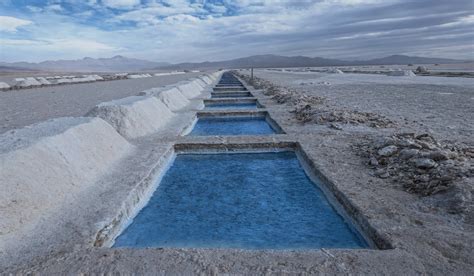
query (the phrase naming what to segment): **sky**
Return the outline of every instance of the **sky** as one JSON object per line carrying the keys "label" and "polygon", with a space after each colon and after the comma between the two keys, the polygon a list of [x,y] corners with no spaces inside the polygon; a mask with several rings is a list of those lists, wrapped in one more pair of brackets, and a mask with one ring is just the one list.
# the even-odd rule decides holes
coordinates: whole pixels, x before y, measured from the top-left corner
{"label": "sky", "polygon": [[116,55],[172,63],[222,60],[260,54],[275,54],[289,56],[306,55],[304,56],[349,59],[367,59],[397,54],[464,59],[474,59],[474,0],[264,0],[63,0],[0,0],[0,62],[26,61],[35,62],[47,60],[111,57]]}

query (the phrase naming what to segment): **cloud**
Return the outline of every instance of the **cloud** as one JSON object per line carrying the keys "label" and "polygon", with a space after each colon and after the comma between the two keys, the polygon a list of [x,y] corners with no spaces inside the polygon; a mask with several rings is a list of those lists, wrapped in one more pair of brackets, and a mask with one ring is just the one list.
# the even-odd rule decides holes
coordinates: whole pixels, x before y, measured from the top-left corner
{"label": "cloud", "polygon": [[87,52],[91,53],[105,51],[115,51],[121,48],[116,47],[92,40],[76,39],[55,39],[51,40],[46,40],[46,47],[52,50],[65,51],[74,51]]}
{"label": "cloud", "polygon": [[47,12],[48,11],[55,12],[60,12],[64,10],[60,4],[52,4],[54,5],[50,5],[46,7]]}
{"label": "cloud", "polygon": [[27,4],[26,9],[34,13],[42,12],[43,10],[42,8],[35,6],[28,5]]}
{"label": "cloud", "polygon": [[92,40],[74,39],[49,39],[39,40],[17,39],[0,39],[1,44],[4,46],[33,46],[40,47],[44,50],[55,51],[78,51],[82,53],[91,53],[103,51],[116,51],[122,49]]}
{"label": "cloud", "polygon": [[0,39],[0,44],[4,46],[27,46],[40,45],[43,43],[36,41],[32,40],[18,39]]}
{"label": "cloud", "polygon": [[121,9],[129,9],[140,4],[140,0],[102,0],[102,4],[110,8]]}
{"label": "cloud", "polygon": [[0,16],[0,31],[7,32],[16,32],[20,27],[32,24],[34,23],[31,21],[17,18],[8,16]]}
{"label": "cloud", "polygon": [[[66,0],[37,0],[32,8],[13,4],[0,6],[8,14],[21,16],[33,24],[16,33],[17,27],[12,27],[9,32],[2,33],[2,39],[9,40],[10,49],[8,59],[37,59],[78,57],[86,53],[91,56],[119,54],[133,57],[173,62],[180,62],[227,59],[256,54],[306,55],[339,58],[369,58],[394,54],[408,54],[423,53],[455,58],[472,58],[472,52],[457,49],[470,49],[474,38],[474,17],[472,13],[472,0],[443,1],[421,0],[277,0],[217,0],[213,1],[195,0],[90,0],[86,1]],[[60,5],[61,11],[51,11],[50,5]]]}
{"label": "cloud", "polygon": [[209,4],[205,5],[211,10],[211,12],[218,14],[223,14],[227,12],[227,8],[223,5]]}

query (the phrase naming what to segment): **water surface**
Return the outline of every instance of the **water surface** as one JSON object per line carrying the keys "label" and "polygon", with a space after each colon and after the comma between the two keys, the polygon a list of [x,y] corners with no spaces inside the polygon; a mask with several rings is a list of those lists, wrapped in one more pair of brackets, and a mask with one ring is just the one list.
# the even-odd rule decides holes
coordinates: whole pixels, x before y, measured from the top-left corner
{"label": "water surface", "polygon": [[214,117],[210,118],[199,118],[193,129],[189,135],[193,136],[224,135],[267,135],[276,133],[274,130],[263,117]]}
{"label": "water surface", "polygon": [[298,160],[293,152],[275,153],[225,154],[180,154],[162,180],[147,206],[141,210],[130,226],[117,238],[114,247],[168,247],[274,249],[349,248],[367,248],[366,244],[331,206],[319,188],[307,177]]}

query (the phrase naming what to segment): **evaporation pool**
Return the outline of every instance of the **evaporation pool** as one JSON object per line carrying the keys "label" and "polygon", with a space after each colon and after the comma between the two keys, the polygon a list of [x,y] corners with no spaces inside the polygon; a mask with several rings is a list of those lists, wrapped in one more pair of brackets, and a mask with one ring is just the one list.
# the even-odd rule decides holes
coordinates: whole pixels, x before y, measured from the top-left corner
{"label": "evaporation pool", "polygon": [[257,104],[255,103],[223,103],[221,104],[206,104],[206,109],[211,110],[234,109],[255,109],[257,108]]}
{"label": "evaporation pool", "polygon": [[130,225],[116,240],[114,247],[162,247],[185,248],[232,248],[255,249],[306,249],[329,248],[368,248],[367,244],[344,220],[334,209],[322,192],[306,175],[294,152],[274,152],[272,153],[195,154],[179,154],[170,168],[164,176],[149,202],[138,214]]}
{"label": "evaporation pool", "polygon": [[200,117],[198,120],[193,129],[189,135],[194,136],[224,135],[262,135],[275,134],[276,132],[264,117]]}

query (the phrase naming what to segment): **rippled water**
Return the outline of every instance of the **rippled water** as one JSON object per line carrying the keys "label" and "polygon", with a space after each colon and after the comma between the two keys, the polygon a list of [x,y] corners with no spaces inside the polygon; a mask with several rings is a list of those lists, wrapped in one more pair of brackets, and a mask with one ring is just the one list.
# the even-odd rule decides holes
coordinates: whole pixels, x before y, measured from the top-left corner
{"label": "rippled water", "polygon": [[319,188],[315,186],[305,174],[293,152],[276,153],[226,154],[186,154],[178,155],[174,163],[164,177],[148,204],[137,216],[132,223],[117,239],[114,247],[167,247],[279,249],[338,248],[364,248],[368,245],[361,239],[332,207]]}
{"label": "rippled water", "polygon": [[274,129],[266,122],[265,118],[256,117],[217,117],[213,118],[199,118],[198,121],[189,135],[194,136],[219,135],[266,135],[275,133]]}

